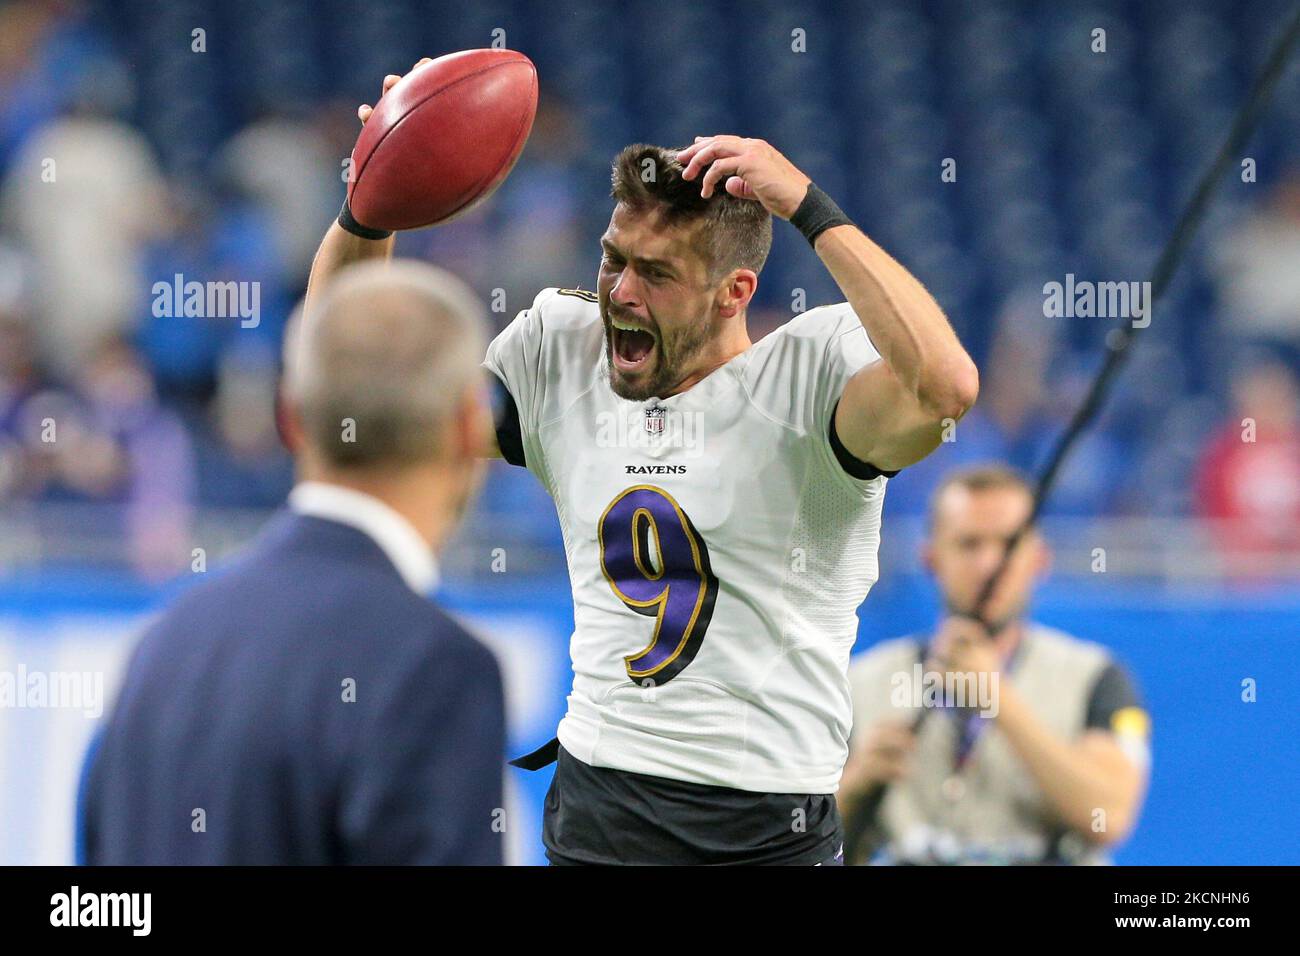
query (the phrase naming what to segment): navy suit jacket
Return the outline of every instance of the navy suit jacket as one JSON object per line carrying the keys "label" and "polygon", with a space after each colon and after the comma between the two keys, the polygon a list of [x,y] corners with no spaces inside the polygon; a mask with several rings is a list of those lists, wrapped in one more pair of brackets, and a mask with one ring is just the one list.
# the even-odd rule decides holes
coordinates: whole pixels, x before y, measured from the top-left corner
{"label": "navy suit jacket", "polygon": [[327,520],[284,512],[239,562],[187,592],[149,629],[133,654],[117,703],[85,766],[79,810],[80,859],[90,864],[501,864],[505,725],[501,677],[493,654],[433,603],[413,593],[382,550],[360,530]]}

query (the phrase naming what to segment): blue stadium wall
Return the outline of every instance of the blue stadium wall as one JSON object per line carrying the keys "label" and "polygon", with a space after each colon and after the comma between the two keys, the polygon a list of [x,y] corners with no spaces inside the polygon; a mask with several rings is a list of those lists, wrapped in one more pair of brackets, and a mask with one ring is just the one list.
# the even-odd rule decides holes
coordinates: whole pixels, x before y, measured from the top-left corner
{"label": "blue stadium wall", "polygon": [[[1106,644],[1136,676],[1153,717],[1154,763],[1152,787],[1138,831],[1115,855],[1116,862],[1128,864],[1300,864],[1300,830],[1294,820],[1300,801],[1300,709],[1295,705],[1297,637],[1300,633],[1300,594],[1275,591],[1195,589],[1180,591],[1112,582],[1103,585],[1049,584],[1040,594],[1035,616],[1046,623]],[[133,639],[173,589],[153,589],[79,573],[0,583],[0,670],[102,670],[110,699]],[[482,588],[447,585],[443,597],[500,652],[511,698],[511,752],[523,752],[550,738],[563,709],[570,678],[566,644],[572,620],[566,580],[558,577]],[[78,712],[0,709],[0,863],[62,863],[72,861],[73,790],[83,749],[99,718]],[[936,601],[927,581],[895,577],[881,584],[864,606],[858,651],[883,638],[924,629],[933,619]],[[540,809],[551,772],[531,774],[513,770],[507,821],[515,861],[544,863],[538,834]],[[1251,704],[1243,701],[1243,682],[1253,679],[1258,697]]]}

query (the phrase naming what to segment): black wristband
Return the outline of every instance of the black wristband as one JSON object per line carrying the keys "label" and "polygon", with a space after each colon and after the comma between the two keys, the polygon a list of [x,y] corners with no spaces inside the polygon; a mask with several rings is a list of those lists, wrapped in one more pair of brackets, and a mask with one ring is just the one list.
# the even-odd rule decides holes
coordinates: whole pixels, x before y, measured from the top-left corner
{"label": "black wristband", "polygon": [[346,195],[337,220],[342,228],[352,234],[367,240],[380,240],[388,238],[393,234],[393,230],[382,230],[369,228],[359,223],[352,214]]}
{"label": "black wristband", "polygon": [[789,220],[813,246],[821,233],[835,226],[853,223],[829,196],[814,183],[809,183],[805,197]]}

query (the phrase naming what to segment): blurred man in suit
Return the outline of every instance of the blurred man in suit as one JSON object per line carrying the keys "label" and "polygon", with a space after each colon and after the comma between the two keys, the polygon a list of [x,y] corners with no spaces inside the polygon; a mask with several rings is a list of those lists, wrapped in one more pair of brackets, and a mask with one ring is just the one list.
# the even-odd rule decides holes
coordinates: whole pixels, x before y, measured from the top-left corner
{"label": "blurred man in suit", "polygon": [[1026,614],[1035,582],[1051,563],[1048,547],[1035,529],[1019,541],[986,608],[987,631],[970,617],[1011,536],[1031,514],[1034,493],[1023,477],[996,464],[951,473],[934,493],[925,559],[939,586],[946,610],[934,633],[883,641],[855,659],[849,671],[854,713],[849,756],[838,795],[852,863],[879,852],[874,861],[910,864],[1031,863],[1105,863],[1104,850],[1126,837],[1137,821],[1147,781],[1149,720],[1128,674],[1103,647],[1036,623]]}
{"label": "blurred man in suit", "polygon": [[484,350],[484,309],[468,288],[446,272],[415,262],[368,262],[349,267],[313,289],[303,318],[294,322],[286,341],[283,405],[286,435],[295,452],[299,479],[285,511],[235,565],[186,593],[146,634],[131,661],[115,710],[87,764],[81,796],[82,859],[93,864],[501,864],[504,740],[503,691],[494,655],[428,599],[438,580],[437,555],[477,489],[491,425],[479,363]]}

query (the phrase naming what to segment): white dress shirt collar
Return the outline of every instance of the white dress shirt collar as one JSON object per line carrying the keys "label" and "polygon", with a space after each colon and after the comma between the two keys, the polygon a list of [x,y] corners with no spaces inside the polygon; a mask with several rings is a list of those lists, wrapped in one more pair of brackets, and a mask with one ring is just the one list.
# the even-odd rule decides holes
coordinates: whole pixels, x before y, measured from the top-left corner
{"label": "white dress shirt collar", "polygon": [[353,489],[323,482],[305,481],[294,486],[289,496],[289,506],[297,513],[347,525],[365,533],[382,550],[411,589],[422,596],[426,596],[438,586],[439,571],[435,555],[425,540],[408,520],[390,506],[372,495]]}

